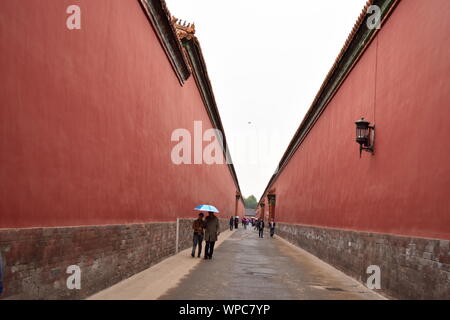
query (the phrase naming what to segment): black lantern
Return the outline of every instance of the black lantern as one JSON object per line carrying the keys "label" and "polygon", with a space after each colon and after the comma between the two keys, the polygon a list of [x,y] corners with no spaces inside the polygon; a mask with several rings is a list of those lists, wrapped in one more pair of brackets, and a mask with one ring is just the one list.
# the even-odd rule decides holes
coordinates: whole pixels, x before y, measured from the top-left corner
{"label": "black lantern", "polygon": [[371,152],[373,155],[374,151],[374,136],[375,138],[374,131],[375,127],[370,125],[370,122],[366,120],[362,117],[361,119],[355,122],[356,126],[356,141],[360,146],[360,156],[361,158],[362,151]]}

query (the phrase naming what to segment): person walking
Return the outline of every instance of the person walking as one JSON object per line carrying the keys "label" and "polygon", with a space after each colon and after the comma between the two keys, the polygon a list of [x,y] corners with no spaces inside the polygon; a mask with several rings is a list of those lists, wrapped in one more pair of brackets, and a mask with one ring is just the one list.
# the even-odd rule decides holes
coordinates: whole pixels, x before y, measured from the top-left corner
{"label": "person walking", "polygon": [[239,223],[239,217],[236,216],[234,221],[235,223],[234,227],[236,228],[234,229],[238,229]]}
{"label": "person walking", "polygon": [[263,238],[263,234],[265,225],[264,220],[260,219],[258,224],[259,236],[261,238]]}
{"label": "person walking", "polygon": [[235,217],[231,216],[229,222],[230,231],[234,230],[233,229],[234,222],[234,218]]}
{"label": "person walking", "polygon": [[192,226],[194,231],[193,238],[193,246],[191,256],[195,258],[195,252],[197,245],[198,247],[198,257],[202,256],[201,255],[203,238],[204,238],[204,233],[205,223],[203,219],[204,215],[203,213],[199,213],[198,217],[199,218],[194,221]]}
{"label": "person walking", "polygon": [[215,216],[213,212],[208,212],[208,216],[205,219],[205,239],[206,243],[205,248],[205,252],[204,259],[212,259],[213,254],[214,250],[214,246],[219,234],[220,234],[220,228],[219,219]]}
{"label": "person walking", "polygon": [[276,224],[272,218],[271,221],[269,223],[270,233],[270,237],[273,238],[275,231],[275,226]]}

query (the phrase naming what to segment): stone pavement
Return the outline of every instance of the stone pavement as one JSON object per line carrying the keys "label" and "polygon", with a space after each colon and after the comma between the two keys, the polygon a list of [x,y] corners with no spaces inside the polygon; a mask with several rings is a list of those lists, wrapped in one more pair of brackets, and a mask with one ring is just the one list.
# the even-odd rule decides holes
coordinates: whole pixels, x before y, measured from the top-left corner
{"label": "stone pavement", "polygon": [[[176,287],[183,277],[199,264],[202,263],[202,259],[192,258],[190,255],[192,249],[186,249],[175,255],[168,258],[153,266],[122,281],[111,287],[97,293],[88,298],[90,300],[153,300],[157,299],[171,288]],[[221,244],[234,232],[226,231],[221,233],[215,247],[220,248]]]}
{"label": "stone pavement", "polygon": [[[266,234],[264,239],[259,239],[257,232],[250,228],[246,230],[241,228],[236,231],[228,232],[221,236],[221,244],[215,249],[213,260],[204,260],[191,257],[188,249],[175,256],[164,261],[160,265],[172,258],[171,264],[175,269],[178,265],[178,271],[173,274],[172,284],[161,288],[154,280],[166,276],[171,270],[166,267],[162,267],[158,270],[157,266],[151,268],[92,297],[96,299],[185,299],[189,300],[216,299],[245,299],[258,300],[293,299],[297,300],[310,299],[383,299],[383,297],[365,287],[356,281],[315,257],[277,237],[271,238]],[[185,264],[191,264],[188,269]]]}
{"label": "stone pavement", "polygon": [[240,229],[229,237],[215,253],[213,259],[205,261],[186,275],[179,285],[166,293],[159,299],[250,299],[254,300],[297,299],[382,299],[382,297],[315,257],[279,238],[269,238],[267,231],[264,239],[258,238],[257,232],[252,229]]}

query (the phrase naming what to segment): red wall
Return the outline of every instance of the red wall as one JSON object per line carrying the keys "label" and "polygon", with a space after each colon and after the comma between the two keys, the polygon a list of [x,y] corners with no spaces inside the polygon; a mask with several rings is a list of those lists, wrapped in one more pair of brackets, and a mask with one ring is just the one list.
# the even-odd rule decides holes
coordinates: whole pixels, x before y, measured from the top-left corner
{"label": "red wall", "polygon": [[[335,96],[274,185],[277,197],[276,217],[279,222],[435,238],[450,239],[450,18],[450,0],[407,0],[401,2]],[[376,125],[375,156],[365,153],[359,160],[359,147],[355,141],[355,121],[362,116]]]}
{"label": "red wall", "polygon": [[[185,127],[193,132],[193,120],[202,120],[204,129],[212,127],[192,76],[182,88],[154,31],[137,0],[26,0],[22,1],[2,1],[0,13],[0,104],[0,228],[128,223],[156,221],[172,221],[177,217],[194,217],[193,207],[201,203],[213,203],[220,209],[225,217],[234,214],[236,188],[226,165],[174,165],[171,161],[171,151],[176,142],[171,142],[172,130]],[[82,12],[82,30],[71,31],[66,28],[66,8],[72,4],[80,5]]]}
{"label": "red wall", "polygon": [[241,217],[244,217],[245,215],[245,208],[243,202],[244,201],[239,201],[238,204],[238,210],[237,215]]}

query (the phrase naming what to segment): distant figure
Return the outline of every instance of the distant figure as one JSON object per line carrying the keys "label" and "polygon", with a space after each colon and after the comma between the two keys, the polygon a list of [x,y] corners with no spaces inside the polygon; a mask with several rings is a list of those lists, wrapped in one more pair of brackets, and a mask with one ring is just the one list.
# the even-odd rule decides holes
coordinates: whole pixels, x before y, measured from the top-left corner
{"label": "distant figure", "polygon": [[214,250],[214,246],[219,234],[220,234],[220,228],[219,219],[215,216],[213,212],[208,212],[209,215],[205,218],[205,239],[206,243],[205,248],[205,252],[204,259],[212,259],[213,254]]}
{"label": "distant figure", "polygon": [[271,235],[272,239],[275,232],[275,226],[276,224],[272,218],[271,221],[269,223],[270,233],[270,237]]}
{"label": "distant figure", "polygon": [[234,218],[235,217],[231,216],[229,222],[230,231],[234,230],[233,229],[234,223]]}
{"label": "distant figure", "polygon": [[195,258],[195,251],[198,244],[198,257],[202,256],[201,255],[202,247],[202,243],[204,235],[205,222],[203,220],[204,215],[203,213],[199,213],[198,217],[199,218],[194,221],[192,226],[194,231],[193,238],[193,246],[191,256]]}
{"label": "distant figure", "polygon": [[259,230],[259,220],[256,220],[254,224],[254,230]]}
{"label": "distant figure", "polygon": [[261,238],[263,238],[263,234],[265,225],[264,220],[260,219],[258,224],[259,236]]}
{"label": "distant figure", "polygon": [[235,229],[238,229],[239,221],[239,217],[235,217],[235,226],[234,224]]}

